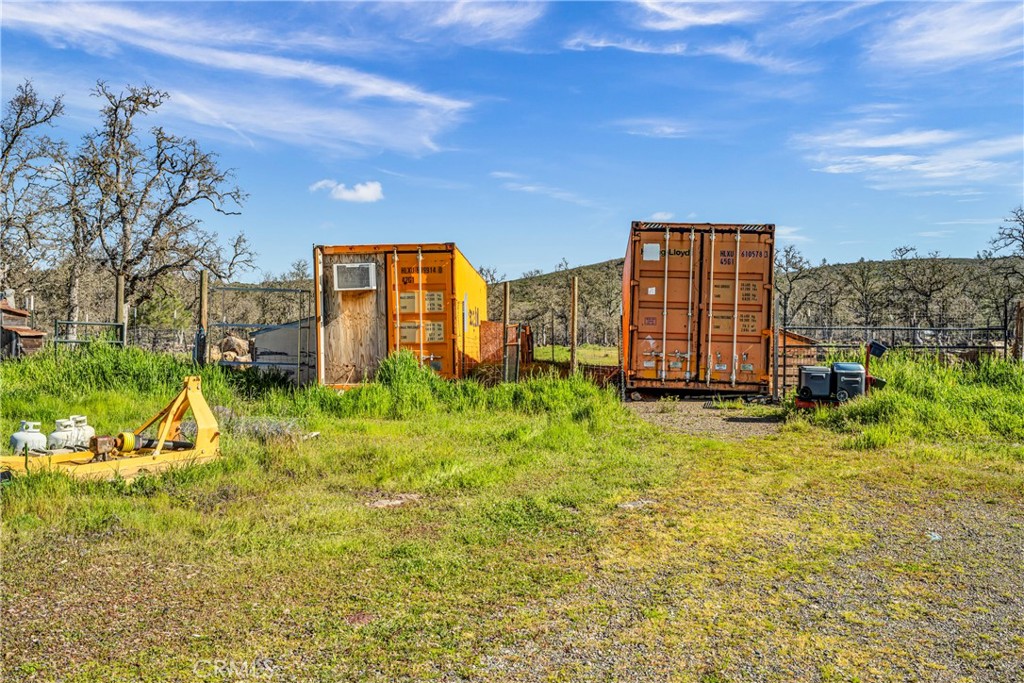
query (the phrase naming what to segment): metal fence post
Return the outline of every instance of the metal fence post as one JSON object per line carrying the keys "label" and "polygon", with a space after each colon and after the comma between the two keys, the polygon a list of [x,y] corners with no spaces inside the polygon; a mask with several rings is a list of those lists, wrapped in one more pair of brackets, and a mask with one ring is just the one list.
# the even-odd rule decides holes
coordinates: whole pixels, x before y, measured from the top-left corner
{"label": "metal fence post", "polygon": [[502,381],[509,381],[508,352],[508,330],[510,314],[510,286],[508,281],[503,283],[503,311],[502,318],[503,322],[502,331]]}
{"label": "metal fence post", "polygon": [[209,299],[209,271],[203,270],[200,275],[199,310],[199,331],[196,342],[202,346],[196,350],[196,356],[200,365],[206,365],[208,361]]}
{"label": "metal fence post", "polygon": [[570,372],[574,374],[578,369],[577,347],[578,345],[578,276],[573,276],[571,280],[570,322]]}

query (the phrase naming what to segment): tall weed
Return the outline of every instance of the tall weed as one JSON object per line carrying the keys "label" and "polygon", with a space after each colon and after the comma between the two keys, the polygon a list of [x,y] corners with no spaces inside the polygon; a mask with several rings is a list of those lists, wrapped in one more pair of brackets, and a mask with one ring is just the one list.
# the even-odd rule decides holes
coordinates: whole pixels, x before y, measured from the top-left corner
{"label": "tall weed", "polygon": [[879,448],[908,439],[919,440],[988,439],[1021,443],[1024,439],[1024,364],[997,358],[985,358],[975,364],[968,363],[952,364],[938,356],[893,352],[872,362],[872,374],[887,379],[887,387],[838,407],[816,411],[808,417],[813,424],[856,435],[847,440],[847,447],[861,449]]}

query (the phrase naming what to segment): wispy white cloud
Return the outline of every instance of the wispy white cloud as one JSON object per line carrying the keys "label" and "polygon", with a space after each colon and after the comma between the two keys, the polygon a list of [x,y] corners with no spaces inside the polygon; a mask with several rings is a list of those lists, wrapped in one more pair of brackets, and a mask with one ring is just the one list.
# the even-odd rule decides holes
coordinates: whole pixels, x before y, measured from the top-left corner
{"label": "wispy white cloud", "polygon": [[954,233],[950,230],[937,230],[935,231],[922,231],[913,233],[915,236],[923,238],[934,239],[944,238]]}
{"label": "wispy white cloud", "polygon": [[1024,138],[1021,134],[995,135],[968,129],[955,130],[907,126],[908,113],[901,107],[861,107],[862,116],[832,129],[795,135],[791,142],[804,152],[816,171],[832,174],[851,174],[863,176],[872,188],[905,190],[919,196],[930,193],[943,195],[976,193],[976,184],[990,182],[1019,182]]}
{"label": "wispy white cloud", "polygon": [[495,171],[490,173],[491,177],[504,181],[501,186],[506,190],[544,196],[559,201],[569,203],[588,208],[599,208],[599,204],[592,200],[565,189],[548,185],[533,182],[522,175],[505,171]]}
{"label": "wispy white cloud", "polygon": [[737,39],[725,43],[706,46],[699,49],[696,54],[715,56],[740,64],[745,64],[758,67],[768,71],[780,73],[804,73],[816,70],[810,63],[787,59],[759,52],[748,41]]}
{"label": "wispy white cloud", "polygon": [[1019,177],[1021,151],[1024,147],[1024,136],[1007,136],[1002,138],[974,140],[966,144],[936,149],[930,149],[920,153],[893,152],[882,154],[864,154],[844,155],[826,151],[818,157],[822,163],[816,170],[837,174],[864,174],[878,189],[894,189],[911,188],[923,185],[952,185],[989,181],[1014,174]]}
{"label": "wispy white cloud", "polygon": [[1019,2],[1002,3],[959,2],[947,4],[927,3],[908,3],[904,14],[894,21],[887,22],[869,46],[869,53],[874,61],[885,65],[913,69],[929,68],[943,70],[973,63],[1010,58],[1008,64],[1019,68],[1024,47],[1024,10]]}
{"label": "wispy white cloud", "polygon": [[668,118],[635,118],[620,121],[615,124],[627,133],[631,135],[656,138],[677,139],[691,137],[694,131],[694,127],[690,122]]}
{"label": "wispy white cloud", "polygon": [[439,27],[461,29],[464,43],[472,43],[508,40],[519,36],[545,14],[546,6],[538,2],[484,2],[460,0],[454,3],[437,3],[440,11],[433,24]]}
{"label": "wispy white cloud", "polygon": [[425,108],[372,105],[354,106],[350,103],[319,104],[306,102],[300,93],[267,87],[258,92],[232,92],[230,97],[224,97],[225,90],[212,86],[210,92],[188,92],[172,90],[169,102],[162,108],[166,114],[207,128],[210,132],[225,131],[224,139],[233,138],[251,146],[256,138],[348,155],[363,155],[367,150],[386,149],[413,155],[436,151],[439,147],[433,138],[450,127],[454,121],[446,115]]}
{"label": "wispy white cloud", "polygon": [[651,214],[650,219],[652,221],[670,221],[675,215],[671,212],[664,211],[660,211]]}
{"label": "wispy white cloud", "polygon": [[810,237],[803,233],[803,228],[792,226],[777,225],[775,233],[776,239],[782,243],[804,243],[812,241]]}
{"label": "wispy white cloud", "polygon": [[388,29],[395,35],[416,44],[450,44],[472,46],[486,44],[491,47],[507,47],[528,34],[528,30],[546,14],[546,3],[534,2],[497,2],[470,0],[460,0],[456,2],[398,2],[364,3],[368,11],[388,22]]}
{"label": "wispy white cloud", "polygon": [[803,3],[776,3],[773,8],[772,16],[777,16],[786,10],[792,11],[792,15],[773,26],[764,27],[762,35],[771,39],[790,43],[819,44],[858,29],[871,22],[873,18],[870,10],[877,8],[879,4],[876,0],[867,0],[857,1],[845,0],[841,2]]}
{"label": "wispy white cloud", "polygon": [[[427,91],[415,85],[342,65],[266,52],[266,33],[258,28],[235,24],[228,30],[219,24],[152,11],[141,12],[124,5],[94,5],[62,4],[56,13],[51,5],[20,3],[4,6],[4,29],[33,32],[65,48],[76,48],[106,56],[130,49],[139,50],[203,68],[190,71],[188,87],[165,85],[174,97],[166,109],[205,126],[223,128],[250,145],[257,136],[301,144],[306,141],[335,150],[354,151],[366,146],[415,153],[437,150],[436,136],[459,122],[471,103]],[[241,72],[252,79],[243,84],[216,77],[224,71]],[[211,83],[204,93],[204,78]],[[180,72],[170,79],[181,81]]]}
{"label": "wispy white cloud", "polygon": [[938,225],[983,225],[994,226],[1000,224],[1003,219],[999,218],[972,218],[970,219],[963,219],[947,221],[939,221],[934,224]]}
{"label": "wispy white cloud", "polygon": [[880,148],[932,146],[951,142],[963,138],[964,134],[960,132],[936,129],[927,130],[907,129],[893,133],[873,134],[858,128],[848,128],[839,131],[797,136],[799,140],[806,144],[823,147]]}
{"label": "wispy white cloud", "polygon": [[465,190],[471,187],[468,183],[441,178],[415,175],[395,171],[378,167],[376,169],[380,173],[400,179],[409,185],[444,190]]}
{"label": "wispy white cloud", "polygon": [[596,208],[597,204],[593,201],[566,190],[559,188],[540,184],[530,183],[507,182],[503,184],[503,187],[508,190],[541,195],[556,200],[570,203],[589,208]]}
{"label": "wispy white cloud", "polygon": [[308,30],[292,30],[279,24],[269,28],[237,22],[227,30],[222,25],[204,20],[198,13],[182,14],[188,11],[188,6],[179,4],[177,13],[172,15],[147,8],[145,12],[136,11],[127,3],[83,3],[61,2],[59,12],[53,10],[54,4],[47,8],[32,7],[32,3],[17,3],[4,6],[4,28],[30,28],[59,46],[74,43],[99,54],[117,54],[120,44],[134,36],[157,36],[166,40],[192,44],[209,44],[223,47],[242,46],[276,51],[309,49],[339,54],[366,54],[384,49],[390,44],[373,37],[339,35],[337,31],[320,33]]}
{"label": "wispy white cloud", "polygon": [[644,13],[640,22],[643,27],[649,30],[666,31],[680,31],[695,27],[748,23],[757,20],[762,14],[764,8],[753,4],[700,2],[690,3],[663,2],[652,0],[642,0],[637,3]]}
{"label": "wispy white cloud", "polygon": [[671,43],[660,45],[656,45],[646,41],[634,39],[599,37],[588,34],[579,34],[563,42],[563,49],[578,51],[612,49],[644,54],[665,55],[683,55],[687,53],[687,45],[683,43]]}
{"label": "wispy white cloud", "polygon": [[17,4],[13,12],[5,6],[4,21],[6,25],[32,30],[78,42],[86,49],[90,48],[92,38],[134,46],[162,55],[216,69],[243,71],[255,76],[282,79],[295,79],[322,86],[346,89],[351,97],[359,99],[377,97],[405,103],[457,110],[466,108],[468,103],[432,94],[405,83],[346,67],[245,51],[229,50],[202,44],[203,38],[218,45],[222,42],[214,37],[215,31],[199,22],[188,24],[195,31],[183,32],[180,18],[145,16],[103,5],[61,5],[71,9],[68,13],[29,9],[37,5]]}
{"label": "wispy white cloud", "polygon": [[562,47],[567,50],[580,51],[612,49],[635,53],[668,56],[713,57],[739,64],[754,66],[771,72],[782,73],[805,73],[816,69],[810,63],[788,59],[759,51],[749,41],[737,39],[722,43],[714,43],[695,45],[679,42],[659,43],[641,39],[600,36],[588,33],[579,33],[563,42]]}
{"label": "wispy white cloud", "polygon": [[327,190],[331,198],[341,201],[357,203],[373,203],[384,199],[381,182],[371,181],[356,184],[350,188],[343,184],[330,179],[324,179],[313,184],[308,188],[312,192]]}

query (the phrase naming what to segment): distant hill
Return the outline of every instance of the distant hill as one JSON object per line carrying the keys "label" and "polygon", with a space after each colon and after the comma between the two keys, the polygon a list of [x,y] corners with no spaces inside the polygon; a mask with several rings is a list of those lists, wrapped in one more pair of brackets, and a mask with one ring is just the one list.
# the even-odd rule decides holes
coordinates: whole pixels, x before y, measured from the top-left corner
{"label": "distant hill", "polygon": [[[776,301],[780,314],[784,303],[789,312],[789,324],[810,326],[877,325],[935,327],[958,326],[1013,327],[1017,301],[1024,299],[1024,263],[1014,258],[991,259],[941,258],[911,254],[907,258],[802,267],[789,273],[776,271]],[[570,279],[579,276],[580,342],[613,345],[617,342],[620,324],[622,257],[593,264],[510,280],[511,321],[531,324],[537,344],[555,343],[564,344],[568,342]],[[489,318],[502,320],[502,282],[489,285]]]}
{"label": "distant hill", "polygon": [[[556,343],[565,344],[568,340],[570,289],[571,278],[575,276],[579,278],[579,343],[616,344],[619,327],[623,257],[589,265],[557,270],[553,272],[510,280],[510,321],[531,324],[537,345],[551,343],[552,329]],[[488,309],[490,320],[501,320],[503,305],[502,299],[503,282],[489,285]]]}

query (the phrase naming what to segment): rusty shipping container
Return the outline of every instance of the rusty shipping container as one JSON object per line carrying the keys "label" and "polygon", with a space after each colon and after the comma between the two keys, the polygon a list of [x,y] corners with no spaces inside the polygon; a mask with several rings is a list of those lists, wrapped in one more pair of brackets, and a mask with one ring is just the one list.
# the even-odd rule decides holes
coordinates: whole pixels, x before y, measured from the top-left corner
{"label": "rusty shipping container", "polygon": [[480,323],[487,318],[487,294],[485,281],[453,243],[344,246],[314,246],[314,285],[317,377],[320,384],[343,389],[374,378],[380,361],[398,349],[406,349],[445,378],[463,377],[480,362]]}
{"label": "rusty shipping container", "polygon": [[774,225],[648,223],[633,221],[623,271],[623,377],[627,389],[659,389],[695,393],[766,393],[770,389],[773,301]]}

